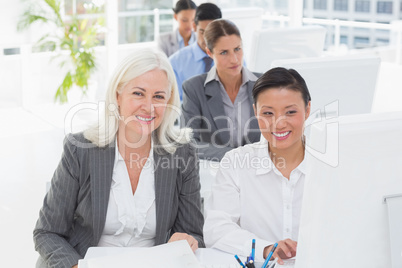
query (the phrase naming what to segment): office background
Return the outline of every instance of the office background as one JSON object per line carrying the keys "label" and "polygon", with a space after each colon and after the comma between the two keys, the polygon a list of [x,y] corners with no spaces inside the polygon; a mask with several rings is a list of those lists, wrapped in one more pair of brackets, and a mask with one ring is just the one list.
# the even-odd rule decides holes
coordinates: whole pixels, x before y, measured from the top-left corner
{"label": "office background", "polygon": [[[83,106],[79,113],[71,109],[82,100],[80,96],[71,96],[70,102],[64,105],[55,104],[53,100],[55,91],[62,77],[56,62],[49,61],[54,53],[49,51],[38,52],[32,50],[34,42],[43,31],[42,27],[34,27],[22,32],[16,32],[16,26],[24,6],[24,1],[12,1],[0,0],[0,120],[1,130],[0,135],[2,143],[0,153],[0,236],[3,242],[0,247],[4,264],[20,267],[33,267],[38,254],[33,250],[32,231],[49,181],[60,158],[63,138],[66,133],[79,131],[86,127],[89,121],[95,119],[97,111],[91,105]],[[377,90],[373,106],[373,112],[402,110],[401,59],[401,32],[390,28],[402,19],[402,1],[398,0],[387,1],[379,0],[304,0],[302,5],[296,0],[235,0],[212,1],[221,7],[227,14],[231,13],[261,10],[261,28],[267,29],[285,27],[292,22],[287,15],[303,14],[303,24],[319,24],[327,29],[324,50],[324,55],[375,55],[381,57],[381,64],[377,82]],[[90,16],[104,16],[108,18],[107,34],[100,36],[100,44],[96,49],[99,64],[91,82],[92,94],[85,101],[93,101],[101,100],[105,90],[107,78],[116,62],[132,51],[137,47],[155,45],[154,40],[159,33],[172,30],[175,26],[172,16],[171,8],[175,2],[171,0],[149,1],[124,0],[114,1],[103,1],[65,0],[64,6],[66,19],[75,12],[83,18]],[[92,3],[101,6],[101,12],[94,15],[85,14],[85,6]],[[198,5],[204,1],[195,1]]]}

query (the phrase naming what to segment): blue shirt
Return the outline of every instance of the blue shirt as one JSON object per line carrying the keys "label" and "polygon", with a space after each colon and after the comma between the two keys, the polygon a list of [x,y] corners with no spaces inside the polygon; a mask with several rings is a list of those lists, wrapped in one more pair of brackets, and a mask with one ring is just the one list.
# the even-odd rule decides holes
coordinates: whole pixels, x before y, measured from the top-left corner
{"label": "blue shirt", "polygon": [[202,74],[205,72],[205,64],[203,58],[208,55],[200,48],[197,42],[192,44],[179,50],[169,57],[169,59],[175,73],[180,97],[180,100],[182,100],[183,91],[182,88],[182,83],[186,80],[194,76]]}
{"label": "blue shirt", "polygon": [[[182,36],[180,34],[178,29],[176,29],[177,43],[178,41],[179,47],[180,49],[185,47],[184,40]],[[190,45],[194,43],[196,43],[197,39],[196,41],[196,35],[193,31],[191,34],[191,36],[188,42],[188,45]]]}

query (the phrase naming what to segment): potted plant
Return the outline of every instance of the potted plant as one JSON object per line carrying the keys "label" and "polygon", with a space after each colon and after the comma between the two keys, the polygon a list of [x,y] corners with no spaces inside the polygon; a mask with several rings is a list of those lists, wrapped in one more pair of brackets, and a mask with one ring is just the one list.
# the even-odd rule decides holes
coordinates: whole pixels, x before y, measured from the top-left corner
{"label": "potted plant", "polygon": [[[91,75],[96,68],[96,60],[94,47],[99,44],[99,35],[104,32],[104,19],[101,17],[94,19],[81,19],[76,15],[69,16],[64,19],[64,15],[62,12],[62,0],[40,0],[31,2],[20,18],[17,28],[19,30],[27,29],[33,24],[45,24],[55,30],[46,33],[36,42],[35,49],[42,51],[58,51],[55,57],[61,57],[60,67],[66,66],[68,69],[61,84],[56,91],[55,98],[56,102],[64,103],[68,101],[67,93],[74,85],[81,89],[84,95],[87,93],[89,80]],[[86,13],[98,13],[101,7],[91,4],[86,4]],[[63,50],[68,50],[68,58],[61,54]]]}

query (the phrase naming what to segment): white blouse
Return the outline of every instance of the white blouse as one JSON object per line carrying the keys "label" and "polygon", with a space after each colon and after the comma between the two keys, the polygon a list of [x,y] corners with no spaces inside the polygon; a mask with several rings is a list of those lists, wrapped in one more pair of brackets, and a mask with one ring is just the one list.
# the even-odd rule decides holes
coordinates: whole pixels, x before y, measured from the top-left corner
{"label": "white blouse", "polygon": [[145,164],[142,169],[135,194],[133,196],[130,180],[125,161],[119,152],[116,139],[116,149],[112,181],[106,219],[105,226],[99,242],[97,246],[112,247],[147,247],[154,246],[155,242],[156,228],[156,220],[155,197],[153,147],[152,145],[149,156]]}
{"label": "white blouse", "polygon": [[204,240],[207,247],[213,247],[234,254],[246,256],[250,255],[252,239],[256,239],[256,261],[263,261],[263,251],[266,246],[287,238],[297,241],[305,176],[305,161],[303,160],[298,167],[291,172],[289,180],[283,176],[273,163],[269,155],[267,141],[261,136],[261,141],[243,146],[226,153],[220,164],[220,168],[217,174],[212,190],[212,195],[206,205],[206,220],[204,226]]}

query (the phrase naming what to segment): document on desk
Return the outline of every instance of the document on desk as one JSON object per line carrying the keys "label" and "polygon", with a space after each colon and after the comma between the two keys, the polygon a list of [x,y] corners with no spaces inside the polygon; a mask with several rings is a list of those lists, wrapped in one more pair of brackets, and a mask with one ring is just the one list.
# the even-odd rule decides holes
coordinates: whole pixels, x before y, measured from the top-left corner
{"label": "document on desk", "polygon": [[103,256],[96,256],[96,251],[101,252],[105,250],[101,248],[92,248],[91,257],[79,261],[79,268],[108,268],[112,267],[127,268],[137,267],[158,268],[162,267],[167,268],[201,268],[201,266],[186,240],[182,240],[153,247],[145,248],[115,248],[112,254],[110,251]]}

